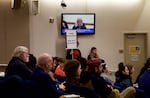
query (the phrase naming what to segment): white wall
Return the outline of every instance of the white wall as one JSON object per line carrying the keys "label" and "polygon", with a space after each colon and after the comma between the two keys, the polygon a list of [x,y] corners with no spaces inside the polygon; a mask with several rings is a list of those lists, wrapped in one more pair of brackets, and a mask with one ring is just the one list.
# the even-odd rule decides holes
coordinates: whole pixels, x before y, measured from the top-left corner
{"label": "white wall", "polygon": [[149,52],[150,48],[150,44],[149,46],[150,42],[150,33],[149,35],[150,31],[150,18],[149,20],[150,14],[149,12],[150,8],[150,0],[146,0],[144,8],[142,13],[139,18],[139,20],[136,25],[135,30],[136,31],[147,32],[148,36],[147,43],[147,48],[148,52],[147,50],[148,54],[147,54],[149,58],[150,55],[150,50]]}
{"label": "white wall", "polygon": [[[40,13],[37,15],[33,15],[31,9],[30,16],[30,51],[36,55],[43,52],[47,52],[53,55],[54,56],[58,56],[65,57],[65,37],[60,35],[60,16],[62,12],[66,12],[91,13],[96,13],[96,35],[80,36],[78,38],[80,43],[79,47],[84,57],[88,57],[87,56],[92,46],[96,46],[98,50],[98,55],[99,53],[100,57],[105,59],[107,64],[110,65],[110,69],[112,70],[116,70],[117,66],[117,65],[120,61],[124,61],[124,53],[121,54],[117,51],[124,48],[124,39],[123,34],[126,32],[135,31],[135,27],[143,10],[145,0],[65,0],[67,4],[67,8],[64,9],[60,7],[61,0],[37,0],[39,1],[39,5]],[[49,23],[49,17],[54,17],[54,23]],[[28,0],[30,1],[30,10],[32,7],[32,0]],[[140,20],[139,23],[140,25]]]}

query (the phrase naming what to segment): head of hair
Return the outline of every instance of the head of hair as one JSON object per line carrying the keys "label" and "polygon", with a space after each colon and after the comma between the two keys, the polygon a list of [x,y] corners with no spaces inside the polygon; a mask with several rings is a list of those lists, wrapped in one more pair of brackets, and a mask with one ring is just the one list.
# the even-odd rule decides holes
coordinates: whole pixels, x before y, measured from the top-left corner
{"label": "head of hair", "polygon": [[29,68],[34,69],[36,67],[37,61],[36,57],[32,54],[29,54],[29,61],[26,63]]}
{"label": "head of hair", "polygon": [[13,53],[13,57],[20,57],[21,54],[28,52],[28,48],[24,46],[18,46],[14,49]]}
{"label": "head of hair", "polygon": [[65,63],[64,67],[64,71],[66,75],[67,78],[70,79],[78,77],[78,75],[77,71],[80,65],[80,62],[74,59],[75,60],[70,60]]}
{"label": "head of hair", "polygon": [[57,60],[58,63],[65,63],[65,59],[60,57],[58,57]]}
{"label": "head of hair", "polygon": [[123,69],[124,71],[124,63],[122,62],[121,61],[118,65],[118,70],[120,73]]}
{"label": "head of hair", "polygon": [[98,49],[96,47],[92,47],[90,51],[91,52],[96,49]]}
{"label": "head of hair", "polygon": [[94,69],[99,69],[99,66],[101,66],[101,60],[99,59],[91,59],[87,61],[87,67],[88,67],[87,71],[91,73],[96,73],[96,70]]}
{"label": "head of hair", "polygon": [[149,57],[146,61],[146,63],[144,64],[146,68],[149,68],[150,66],[150,59]]}

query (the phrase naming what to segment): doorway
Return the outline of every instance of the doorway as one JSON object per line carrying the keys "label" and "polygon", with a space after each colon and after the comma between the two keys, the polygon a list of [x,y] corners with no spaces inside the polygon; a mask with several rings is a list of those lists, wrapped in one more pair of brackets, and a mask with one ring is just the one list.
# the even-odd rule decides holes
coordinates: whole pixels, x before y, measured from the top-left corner
{"label": "doorway", "polygon": [[124,36],[124,43],[125,41],[124,47],[125,51],[124,52],[125,60],[125,64],[130,64],[134,65],[135,70],[132,76],[132,82],[134,83],[142,67],[143,67],[146,60],[147,54],[146,56],[147,52],[147,33],[125,33]]}

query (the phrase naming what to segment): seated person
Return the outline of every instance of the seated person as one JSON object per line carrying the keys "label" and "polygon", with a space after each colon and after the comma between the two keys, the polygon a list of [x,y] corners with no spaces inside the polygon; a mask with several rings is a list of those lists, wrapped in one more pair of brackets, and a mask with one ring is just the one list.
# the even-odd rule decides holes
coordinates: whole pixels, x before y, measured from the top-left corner
{"label": "seated person", "polygon": [[64,70],[64,66],[65,60],[64,59],[59,57],[60,58],[57,58],[58,65],[57,66],[55,70],[55,74],[58,80],[58,81],[62,82],[65,81],[66,77]]}
{"label": "seated person", "polygon": [[10,60],[7,67],[6,66],[5,75],[6,77],[14,75],[20,76],[21,78],[26,80],[29,79],[30,76],[32,71],[31,71],[29,67],[27,67],[26,62],[30,61],[29,60],[29,51],[27,47],[23,46],[17,46],[14,50],[12,59]]}
{"label": "seated person", "polygon": [[86,29],[86,28],[85,24],[84,24],[82,19],[80,17],[79,19],[78,17],[77,22],[73,27],[73,29]]}
{"label": "seated person", "polygon": [[65,64],[64,69],[66,76],[66,84],[65,82],[66,89],[65,93],[70,94],[76,94],[82,96],[80,97],[89,98],[98,98],[97,94],[95,93],[96,92],[88,88],[82,87],[80,85],[80,80],[79,82],[80,78],[81,68],[80,62],[79,62],[76,60],[71,60],[69,61]]}
{"label": "seated person", "polygon": [[96,47],[92,47],[89,54],[87,58],[88,60],[91,59],[95,58],[99,58],[98,54],[97,53],[97,48]]}
{"label": "seated person", "polygon": [[138,84],[139,88],[140,89],[144,90],[144,92],[145,98],[150,98],[150,67],[140,76]]}
{"label": "seated person", "polygon": [[150,66],[150,59],[149,57],[146,61],[146,62],[142,68],[141,69],[139,74],[136,79],[135,83],[137,83],[138,84],[140,76],[146,71],[144,70],[147,70]]}
{"label": "seated person", "polygon": [[33,54],[29,54],[29,61],[26,63],[28,67],[32,70],[34,70],[34,69],[36,66],[37,62],[36,58]]}
{"label": "seated person", "polygon": [[31,80],[35,82],[38,86],[38,88],[41,92],[42,96],[41,94],[42,98],[57,98],[64,94],[65,87],[62,83],[61,85],[57,80],[54,80],[53,76],[51,71],[50,71],[53,65],[52,62],[53,64],[53,60],[52,56],[48,55],[50,54],[45,53],[41,54],[38,58],[38,62],[37,60],[38,63],[37,66],[34,70],[31,76]]}
{"label": "seated person", "polygon": [[106,82],[110,85],[113,85],[113,81],[110,79],[109,75],[109,71],[108,67],[103,59],[104,62],[100,65],[102,65],[102,73],[99,75],[104,78]]}
{"label": "seated person", "polygon": [[90,59],[92,60],[88,60],[87,63],[87,71],[82,72],[81,75],[80,82],[82,83],[82,87],[83,86],[89,87],[94,89],[98,95],[102,98],[133,98],[135,94],[135,89],[133,87],[129,87],[125,89],[125,90],[120,93],[119,90],[115,89],[114,90],[112,86],[107,84],[103,77],[100,76],[100,75],[102,71],[101,60],[99,59]]}
{"label": "seated person", "polygon": [[122,90],[128,87],[134,85],[132,83],[131,76],[129,74],[129,70],[127,66],[125,65],[120,68],[120,72],[118,76],[117,75],[116,80],[114,84],[121,85],[119,86],[123,89]]}

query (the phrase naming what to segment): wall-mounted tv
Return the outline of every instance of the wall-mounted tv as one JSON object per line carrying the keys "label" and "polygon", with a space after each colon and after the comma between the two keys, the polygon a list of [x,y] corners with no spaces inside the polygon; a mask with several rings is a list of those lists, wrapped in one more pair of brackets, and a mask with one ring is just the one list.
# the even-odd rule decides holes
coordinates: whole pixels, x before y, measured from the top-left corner
{"label": "wall-mounted tv", "polygon": [[62,13],[61,16],[61,35],[65,35],[66,32],[64,31],[68,29],[72,30],[76,30],[78,35],[88,35],[95,34],[95,13]]}

